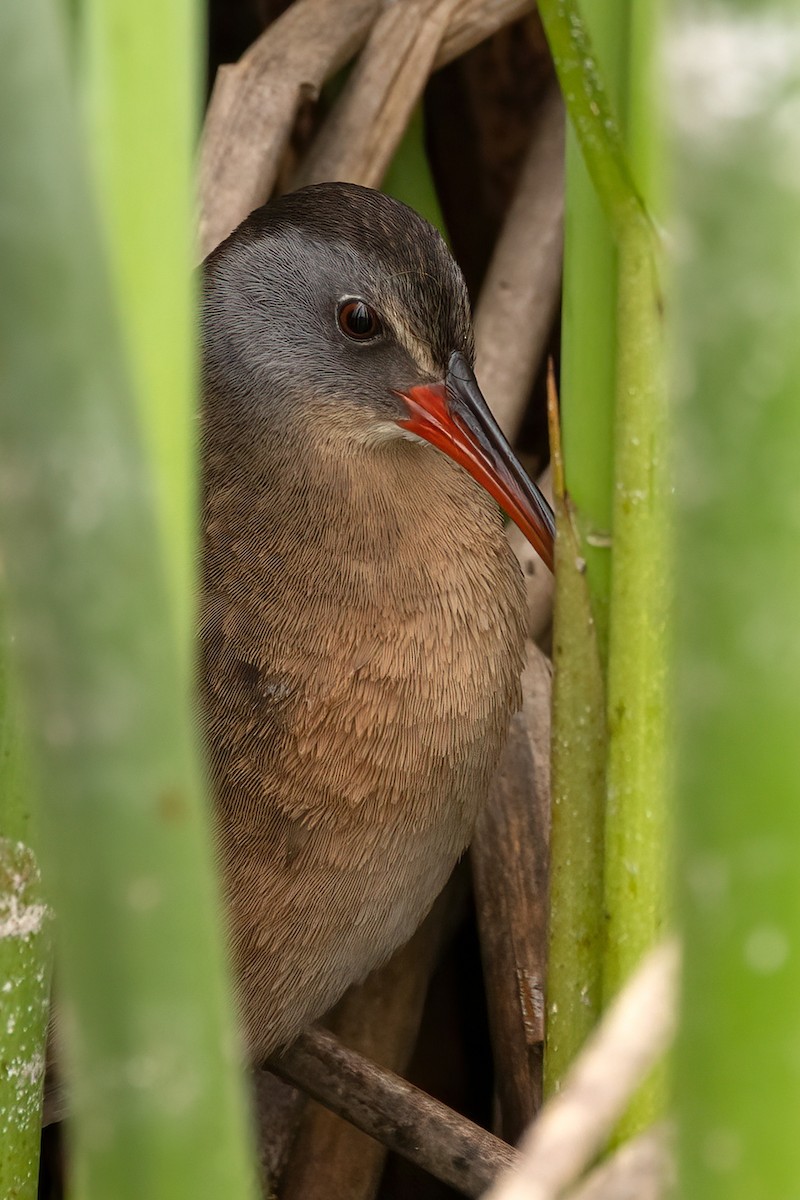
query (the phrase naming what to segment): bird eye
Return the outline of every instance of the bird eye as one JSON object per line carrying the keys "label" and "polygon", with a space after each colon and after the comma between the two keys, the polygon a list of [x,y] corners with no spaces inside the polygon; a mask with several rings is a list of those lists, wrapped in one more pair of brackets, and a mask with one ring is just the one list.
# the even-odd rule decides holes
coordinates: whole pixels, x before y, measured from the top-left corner
{"label": "bird eye", "polygon": [[350,299],[342,302],[338,309],[338,322],[341,330],[348,338],[359,341],[366,341],[378,337],[382,332],[382,325],[377,313],[362,300]]}

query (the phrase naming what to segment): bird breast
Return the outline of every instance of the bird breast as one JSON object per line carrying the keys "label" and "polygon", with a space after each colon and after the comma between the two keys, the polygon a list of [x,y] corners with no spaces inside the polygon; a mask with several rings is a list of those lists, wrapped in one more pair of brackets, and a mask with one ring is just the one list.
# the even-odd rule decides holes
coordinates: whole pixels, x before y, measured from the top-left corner
{"label": "bird breast", "polygon": [[260,473],[219,462],[206,483],[202,684],[220,842],[247,1028],[251,1043],[263,1053],[283,1043],[407,938],[421,921],[467,843],[519,699],[524,603],[521,575],[504,536],[499,510],[467,474],[433,449],[400,440],[350,457],[318,448],[315,459],[282,452]]}

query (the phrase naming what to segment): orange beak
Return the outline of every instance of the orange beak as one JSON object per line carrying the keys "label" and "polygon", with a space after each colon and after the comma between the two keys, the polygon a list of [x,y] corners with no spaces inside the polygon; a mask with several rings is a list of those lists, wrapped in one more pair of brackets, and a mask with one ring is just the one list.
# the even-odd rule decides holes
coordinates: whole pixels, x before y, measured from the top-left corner
{"label": "orange beak", "polygon": [[445,383],[416,386],[400,394],[409,409],[409,418],[400,420],[398,424],[438,448],[466,470],[499,504],[520,529],[552,572],[555,530],[553,512],[539,488],[531,481],[514,454],[483,398],[472,370],[462,354],[455,351],[450,358]]}

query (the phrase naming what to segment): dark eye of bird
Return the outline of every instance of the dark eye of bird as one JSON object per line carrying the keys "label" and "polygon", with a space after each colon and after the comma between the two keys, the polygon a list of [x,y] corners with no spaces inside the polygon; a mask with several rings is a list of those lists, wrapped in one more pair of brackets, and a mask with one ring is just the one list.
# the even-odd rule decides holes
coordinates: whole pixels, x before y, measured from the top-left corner
{"label": "dark eye of bird", "polygon": [[367,341],[375,338],[382,333],[382,325],[377,313],[362,300],[350,299],[342,302],[338,309],[338,322],[342,331],[348,338],[359,341]]}

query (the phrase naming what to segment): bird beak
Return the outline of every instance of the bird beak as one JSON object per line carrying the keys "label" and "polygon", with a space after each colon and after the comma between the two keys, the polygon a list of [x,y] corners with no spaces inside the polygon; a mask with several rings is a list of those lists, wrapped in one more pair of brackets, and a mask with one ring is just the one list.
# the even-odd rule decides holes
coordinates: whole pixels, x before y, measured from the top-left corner
{"label": "bird beak", "polygon": [[520,529],[551,571],[553,567],[553,548],[555,533],[553,512],[539,488],[531,481],[519,462],[486,404],[471,368],[461,352],[454,352],[450,358],[445,382],[414,387],[403,393],[398,393],[408,406],[409,417],[398,421],[399,425],[435,446],[468,471],[494,498]]}

